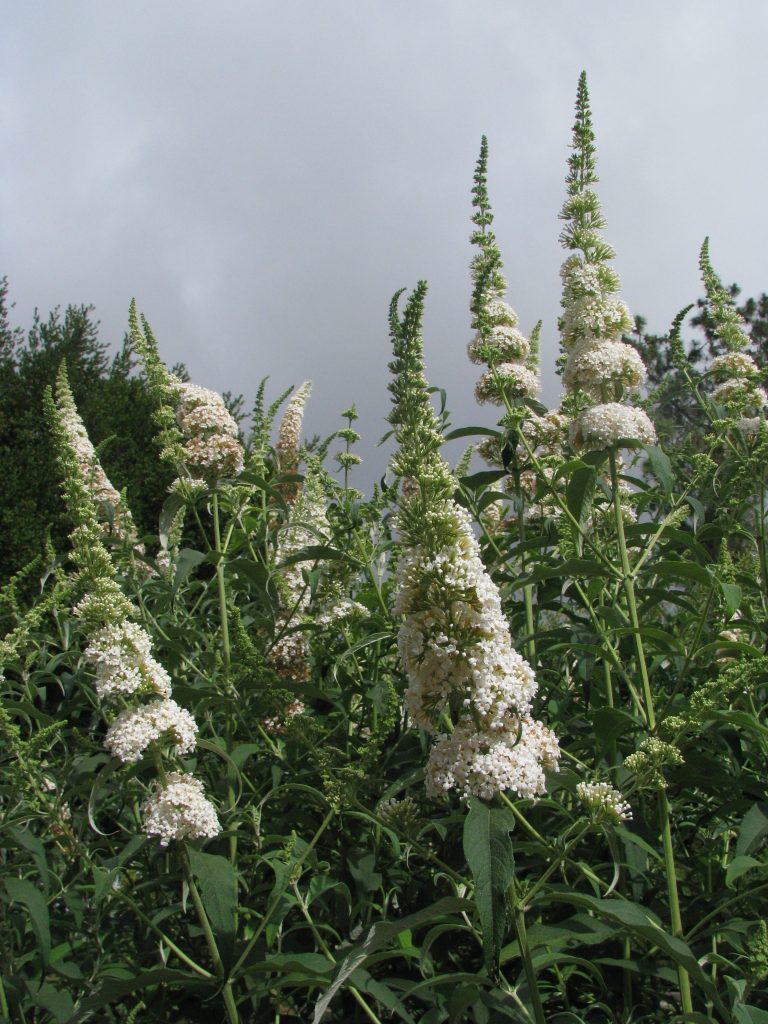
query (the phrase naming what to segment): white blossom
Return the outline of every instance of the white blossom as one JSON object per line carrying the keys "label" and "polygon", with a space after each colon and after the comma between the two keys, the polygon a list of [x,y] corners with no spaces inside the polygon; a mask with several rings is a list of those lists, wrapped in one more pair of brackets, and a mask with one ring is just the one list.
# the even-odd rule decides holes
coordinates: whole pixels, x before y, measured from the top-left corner
{"label": "white blossom", "polygon": [[475,388],[475,397],[480,404],[489,402],[498,405],[503,405],[503,394],[508,398],[523,397],[534,397],[539,391],[540,381],[538,372],[524,365],[511,362],[504,362],[485,372],[478,381]]}
{"label": "white blossom", "polygon": [[244,467],[244,451],[238,439],[238,428],[222,397],[217,392],[171,377],[171,383],[178,396],[177,422],[184,435],[185,462],[192,476],[208,480],[212,478],[238,476]]}
{"label": "white blossom", "polygon": [[758,372],[758,367],[754,359],[748,353],[740,351],[732,351],[714,358],[710,367],[710,371],[714,376],[723,377],[729,376],[738,377],[746,377]]}
{"label": "white blossom", "polygon": [[644,444],[654,444],[656,440],[656,433],[652,422],[644,411],[634,407],[612,402],[590,407],[574,420],[570,429],[570,439],[575,448],[583,450],[597,450],[617,445],[623,441],[638,441]]}
{"label": "white blossom", "polygon": [[468,514],[451,500],[441,512],[451,519],[456,538],[451,545],[432,555],[418,546],[407,550],[398,565],[398,590],[394,613],[405,615],[398,637],[398,649],[410,681],[406,697],[409,713],[419,725],[433,732],[437,718],[452,694],[457,694],[486,720],[488,729],[500,728],[509,712],[527,713],[537,686],[532,669],[512,646],[507,623],[503,615],[498,591],[484,568]]}
{"label": "white blossom", "polygon": [[279,467],[282,472],[297,472],[301,434],[301,429],[306,403],[310,395],[312,387],[312,381],[305,381],[290,399],[283,414],[278,431],[278,436],[276,446]]}
{"label": "white blossom", "polygon": [[486,336],[478,332],[468,346],[468,354],[470,361],[476,364],[488,363],[490,354],[494,361],[501,363],[517,360],[524,360],[530,352],[530,343],[517,328],[506,325],[497,325],[492,328]]}
{"label": "white blossom", "polygon": [[150,836],[158,836],[161,846],[167,846],[171,840],[177,840],[213,837],[220,833],[220,825],[215,808],[205,796],[203,784],[192,775],[179,772],[172,772],[167,775],[165,783],[156,782],[153,794],[142,804],[142,811],[144,832]]}
{"label": "white blossom", "polygon": [[576,785],[576,794],[587,808],[595,821],[605,821],[617,824],[632,818],[632,812],[629,804],[623,800],[622,794],[607,782],[590,783],[582,782]]}
{"label": "white blossom", "polygon": [[488,801],[499,792],[510,790],[522,798],[535,798],[545,791],[545,768],[556,769],[559,757],[559,746],[555,735],[541,723],[526,716],[510,719],[502,729],[491,732],[478,729],[471,717],[463,717],[450,734],[442,734],[431,748],[426,774],[428,796],[438,796],[456,787],[464,798],[475,796]]}
{"label": "white blossom", "polygon": [[105,740],[105,746],[113,756],[125,763],[132,763],[138,761],[150,743],[167,736],[172,739],[175,753],[180,755],[191,752],[195,748],[197,727],[193,716],[169,698],[124,710],[119,714],[108,730]]}
{"label": "white blossom", "polygon": [[600,400],[604,397],[614,398],[616,385],[633,388],[643,385],[646,378],[646,369],[640,354],[630,345],[620,341],[601,340],[583,341],[574,346],[569,355],[563,377],[563,383],[568,391],[583,390],[594,399]]}
{"label": "white blossom", "polygon": [[753,406],[762,410],[768,403],[768,396],[763,388],[752,383],[744,377],[735,377],[724,381],[714,388],[712,395],[715,402],[723,404],[734,404],[743,408],[747,406]]}
{"label": "white blossom", "polygon": [[142,627],[125,619],[116,623],[108,624],[93,634],[84,653],[86,658],[96,671],[95,687],[101,700],[117,694],[130,694],[138,692],[156,693],[170,698],[171,688],[170,678],[165,670],[152,656],[150,637]]}

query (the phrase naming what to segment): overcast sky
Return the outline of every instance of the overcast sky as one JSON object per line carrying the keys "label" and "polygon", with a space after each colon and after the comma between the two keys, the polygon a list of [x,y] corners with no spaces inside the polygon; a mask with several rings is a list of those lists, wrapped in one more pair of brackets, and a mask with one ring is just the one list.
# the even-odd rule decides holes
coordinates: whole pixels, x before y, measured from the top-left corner
{"label": "overcast sky", "polygon": [[482,133],[490,139],[490,195],[513,304],[526,332],[541,317],[545,401],[557,403],[560,388],[551,370],[558,348],[560,210],[578,74],[587,69],[596,135],[601,196],[626,301],[659,332],[702,291],[696,261],[703,236],[710,235],[713,265],[726,282],[738,281],[747,296],[768,290],[765,107],[768,82],[766,0],[581,0],[185,0],[12,0],[5,6],[0,44],[0,275],[8,274],[15,323],[28,328],[36,305],[45,314],[56,304],[94,304],[105,341],[120,344],[132,295],[149,318],[167,363],[184,360],[196,384],[244,392],[249,407],[258,381],[269,373],[272,394],[310,377],[316,388],[305,418],[307,433],[331,431],[344,407],[356,401],[369,457],[365,480],[382,475],[386,456],[369,447],[386,429],[387,306],[394,290],[429,280],[424,337],[429,381],[447,389],[455,423],[493,422],[493,410],[477,410],[471,393],[478,370],[468,363],[470,188]]}

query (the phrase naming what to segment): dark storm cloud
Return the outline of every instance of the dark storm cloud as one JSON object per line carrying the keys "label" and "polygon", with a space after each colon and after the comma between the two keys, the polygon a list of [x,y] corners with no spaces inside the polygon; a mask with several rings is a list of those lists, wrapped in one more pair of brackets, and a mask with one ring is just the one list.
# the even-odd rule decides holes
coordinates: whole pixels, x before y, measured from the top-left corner
{"label": "dark storm cloud", "polygon": [[597,136],[601,195],[629,306],[663,331],[679,308],[701,294],[696,262],[701,239],[711,234],[713,263],[726,280],[738,280],[750,295],[768,288],[761,245],[768,219],[760,198],[767,146],[760,126],[767,75],[762,47],[768,12],[762,2],[640,4],[431,0],[362,2],[135,2],[129,5],[73,0],[65,4],[28,3],[6,12],[0,82],[3,146],[0,273],[8,273],[18,322],[28,324],[34,306],[94,302],[107,339],[120,342],[132,294],[149,317],[168,363],[184,359],[196,383],[252,394],[260,378],[270,373],[274,392],[308,377],[316,382],[306,421],[309,431],[328,432],[338,424],[337,413],[355,399],[372,462],[367,479],[384,470],[384,456],[369,449],[385,428],[388,299],[396,288],[429,279],[425,344],[431,381],[448,389],[455,419],[466,423],[491,420],[471,399],[475,373],[463,355],[469,332],[469,191],[481,134],[488,133],[491,149],[490,190],[513,303],[525,329],[544,318],[545,398],[555,403],[559,393],[551,369],[557,349],[559,211],[577,76],[582,67],[588,70]]}

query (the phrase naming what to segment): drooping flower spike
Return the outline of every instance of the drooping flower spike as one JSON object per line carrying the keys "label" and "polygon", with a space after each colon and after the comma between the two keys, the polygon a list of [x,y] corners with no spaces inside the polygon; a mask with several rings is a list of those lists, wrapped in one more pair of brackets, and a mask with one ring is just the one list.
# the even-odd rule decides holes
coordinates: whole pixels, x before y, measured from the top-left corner
{"label": "drooping flower spike", "polygon": [[475,395],[478,402],[500,405],[515,398],[536,397],[540,384],[536,349],[518,328],[518,315],[504,299],[507,289],[500,249],[491,228],[493,220],[487,189],[487,171],[488,149],[487,138],[483,136],[472,190],[474,211],[472,219],[475,226],[470,241],[481,249],[472,261],[471,268],[474,285],[470,308],[473,315],[472,325],[476,332],[468,347],[470,361],[487,367],[476,386]]}
{"label": "drooping flower spike", "polygon": [[537,688],[532,668],[513,648],[498,591],[484,567],[468,515],[452,498],[457,483],[440,452],[442,438],[438,421],[431,404],[422,365],[421,320],[426,285],[421,283],[407,302],[402,322],[397,315],[397,295],[392,303],[390,321],[395,359],[390,364],[394,405],[390,418],[399,446],[391,465],[403,484],[396,522],[403,550],[397,571],[396,613],[403,616],[398,636],[399,653],[409,681],[406,703],[412,721],[435,736],[427,766],[427,792],[434,797],[455,788],[464,799],[472,795],[488,800],[505,789],[530,798],[545,792],[545,767],[556,768],[559,752],[555,734],[531,717],[531,703]]}
{"label": "drooping flower spike", "polygon": [[560,216],[566,222],[559,240],[571,252],[562,265],[563,296],[560,323],[562,342],[566,357],[563,381],[567,392],[576,402],[577,415],[570,429],[571,442],[578,450],[620,448],[625,441],[653,444],[656,438],[654,427],[645,411],[626,402],[628,392],[642,386],[646,378],[646,370],[640,354],[622,338],[634,326],[629,310],[619,295],[620,281],[610,262],[616,253],[600,234],[605,222],[594,186],[597,181],[594,140],[586,77],[582,71],[579,82],[567,185],[568,195]]}
{"label": "drooping flower spike", "polygon": [[[74,560],[78,568],[77,584],[84,597],[72,608],[88,641],[83,655],[95,673],[94,685],[99,699],[108,704],[122,701],[123,709],[110,724],[105,739],[106,749],[122,763],[136,763],[153,747],[160,758],[162,741],[169,740],[177,756],[195,749],[197,726],[191,714],[171,700],[171,679],[152,653],[151,637],[135,620],[136,610],[117,584],[113,563],[103,542],[87,465],[83,464],[79,433],[72,434],[74,404],[64,368],[59,374],[56,403],[49,389],[44,402],[63,474],[63,491],[70,515],[76,524],[71,534]],[[218,835],[219,825],[215,808],[204,796],[202,783],[190,776],[180,775],[176,781],[184,783],[179,794],[171,793],[173,772],[144,806],[144,829],[147,834],[159,836],[163,845],[173,838],[191,838]]]}

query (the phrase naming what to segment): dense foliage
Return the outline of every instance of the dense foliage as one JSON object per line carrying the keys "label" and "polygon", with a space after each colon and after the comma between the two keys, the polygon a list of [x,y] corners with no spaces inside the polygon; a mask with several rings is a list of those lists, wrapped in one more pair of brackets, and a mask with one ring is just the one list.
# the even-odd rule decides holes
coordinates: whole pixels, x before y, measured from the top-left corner
{"label": "dense foliage", "polygon": [[62,359],[67,363],[73,391],[92,440],[100,448],[100,457],[107,471],[126,490],[130,506],[142,532],[154,531],[171,474],[159,465],[153,447],[152,400],[142,376],[134,372],[135,360],[128,343],[110,360],[89,307],[69,306],[62,315],[57,309],[44,320],[37,316],[27,335],[10,326],[6,282],[0,282],[0,472],[3,482],[3,499],[0,503],[0,527],[4,539],[0,557],[0,577],[6,579],[42,552],[48,534],[59,551],[65,546],[68,529],[66,514],[60,499],[60,480],[47,426],[41,417],[44,388],[53,384]]}
{"label": "dense foliage", "polygon": [[[260,387],[247,442],[222,398],[167,371],[149,325],[131,307],[129,348],[141,358],[143,392],[153,417],[159,525],[148,539],[119,464],[100,463],[84,425],[88,396],[105,374],[57,365],[43,403],[70,527],[67,542],[48,546],[1,594],[10,631],[0,646],[1,692],[0,1016],[29,1024],[101,1022],[399,1021],[438,1024],[705,1021],[762,1024],[768,1019],[767,587],[765,369],[704,245],[701,255],[710,359],[691,358],[681,339],[682,314],[656,350],[670,372],[642,402],[647,371],[604,237],[586,79],[581,76],[563,212],[562,407],[548,411],[538,402],[538,326],[526,337],[509,303],[486,184],[488,148],[484,139],[474,185],[470,360],[481,368],[476,397],[500,408],[497,428],[461,426],[446,434],[444,410],[434,410],[421,349],[425,282],[390,306],[393,458],[385,486],[367,499],[354,488],[354,405],[334,440],[302,444],[301,425],[310,383],[271,402]],[[445,440],[468,437],[485,466],[449,465],[441,454]],[[683,407],[696,417],[692,433],[674,419]],[[40,595],[26,602],[22,584],[40,579]]]}

